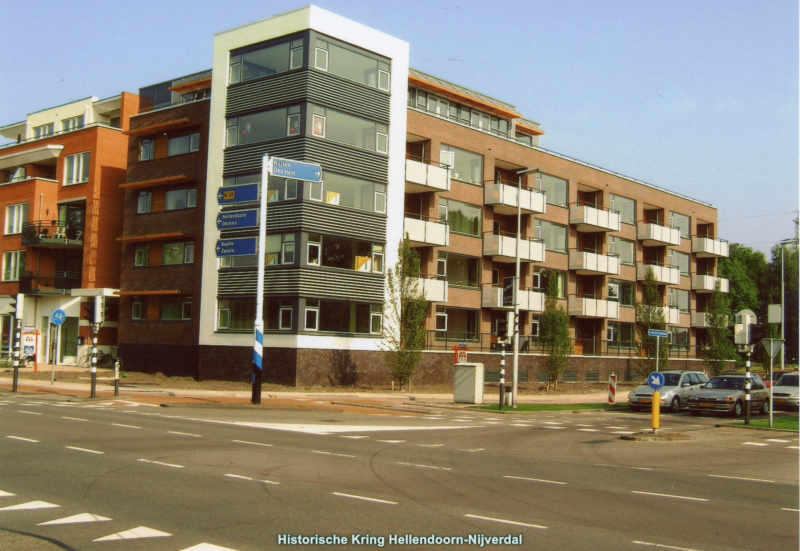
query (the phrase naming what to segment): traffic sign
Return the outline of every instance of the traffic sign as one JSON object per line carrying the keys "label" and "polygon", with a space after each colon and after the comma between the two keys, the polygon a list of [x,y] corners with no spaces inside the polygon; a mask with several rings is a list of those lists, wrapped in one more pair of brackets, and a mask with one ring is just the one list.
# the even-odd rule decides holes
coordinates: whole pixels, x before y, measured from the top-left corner
{"label": "traffic sign", "polygon": [[651,375],[648,378],[648,385],[655,391],[659,390],[665,383],[665,378],[663,374],[659,372],[649,374]]}
{"label": "traffic sign", "polygon": [[258,210],[244,210],[242,211],[229,211],[218,214],[217,221],[217,226],[220,231],[227,230],[233,230],[249,228],[254,228],[258,226]]}
{"label": "traffic sign", "polygon": [[667,331],[650,329],[649,331],[648,329],[648,336],[652,337],[663,338],[669,338],[671,333]]}
{"label": "traffic sign", "polygon": [[225,257],[244,256],[255,255],[257,250],[257,239],[254,237],[250,238],[217,240],[216,251],[218,257]]}
{"label": "traffic sign", "polygon": [[257,201],[259,198],[259,191],[260,185],[259,183],[220,188],[218,194],[217,193],[219,205],[227,205],[236,203]]}
{"label": "traffic sign", "polygon": [[322,181],[323,172],[319,164],[310,163],[273,157],[269,159],[269,172],[274,176],[303,180],[311,182],[318,182]]}
{"label": "traffic sign", "polygon": [[51,318],[51,324],[58,326],[62,325],[65,321],[67,316],[65,312],[61,309],[57,309],[52,312]]}
{"label": "traffic sign", "polygon": [[766,338],[761,340],[761,343],[771,358],[775,358],[779,352],[783,345],[783,341],[780,339],[772,339]]}

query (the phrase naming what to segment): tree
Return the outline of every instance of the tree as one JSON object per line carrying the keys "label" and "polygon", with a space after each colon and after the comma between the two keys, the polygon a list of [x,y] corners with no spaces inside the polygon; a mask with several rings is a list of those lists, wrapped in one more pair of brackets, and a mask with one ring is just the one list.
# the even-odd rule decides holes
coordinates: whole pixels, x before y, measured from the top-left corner
{"label": "tree", "polygon": [[720,291],[720,281],[716,280],[715,288],[708,301],[706,312],[707,331],[708,339],[706,345],[703,349],[703,360],[706,367],[714,377],[723,371],[728,360],[737,359],[736,350],[730,337],[731,333],[729,327],[731,316],[726,295]]}
{"label": "tree", "polygon": [[640,378],[644,379],[652,372],[656,370],[656,353],[657,343],[659,343],[658,358],[659,370],[668,369],[669,345],[669,339],[658,339],[648,335],[650,329],[666,330],[666,323],[662,298],[658,288],[658,284],[653,270],[649,268],[643,286],[643,301],[636,303],[637,333],[634,349],[638,358],[635,364],[635,370]]}
{"label": "tree", "polygon": [[558,376],[568,367],[569,358],[573,351],[573,344],[569,332],[569,314],[558,303],[558,287],[557,278],[549,277],[546,292],[545,308],[539,320],[539,342],[546,356],[545,363],[545,368],[548,373],[548,390],[551,381],[557,389]]}
{"label": "tree", "polygon": [[384,328],[385,340],[381,346],[387,352],[386,361],[393,379],[399,379],[401,384],[409,384],[418,364],[422,358],[422,350],[426,337],[425,321],[428,304],[419,283],[420,271],[420,255],[411,247],[408,235],[398,246],[398,260],[394,267],[389,269],[387,277],[388,297],[384,315],[385,319]]}

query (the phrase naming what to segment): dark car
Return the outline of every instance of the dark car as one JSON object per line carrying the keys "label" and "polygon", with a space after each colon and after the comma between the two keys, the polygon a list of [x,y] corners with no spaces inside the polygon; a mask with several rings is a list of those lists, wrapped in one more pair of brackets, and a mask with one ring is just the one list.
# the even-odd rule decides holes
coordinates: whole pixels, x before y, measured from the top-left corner
{"label": "dark car", "polygon": [[[715,377],[689,396],[688,404],[691,414],[696,416],[704,412],[720,412],[738,416],[743,415],[745,404],[745,374],[723,374]],[[758,375],[752,374],[751,379],[751,411],[759,411],[763,414],[769,413],[769,392],[761,379]]]}

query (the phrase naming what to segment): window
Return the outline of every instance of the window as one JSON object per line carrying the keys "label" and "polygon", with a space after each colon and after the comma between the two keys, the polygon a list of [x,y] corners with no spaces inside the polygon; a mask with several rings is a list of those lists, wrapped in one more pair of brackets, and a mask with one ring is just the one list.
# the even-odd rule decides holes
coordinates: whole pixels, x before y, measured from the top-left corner
{"label": "window", "polygon": [[152,212],[152,192],[147,191],[143,191],[139,193],[137,200],[137,214],[141,214],[148,213]]}
{"label": "window", "polygon": [[238,298],[234,299],[218,299],[218,306],[217,328],[220,330],[241,331],[252,331],[254,327],[256,304],[255,298]]}
{"label": "window", "polygon": [[173,210],[177,210],[196,207],[196,203],[197,189],[181,189],[179,190],[171,190],[166,192],[165,210],[168,211]]}
{"label": "window", "polygon": [[[266,266],[276,266],[282,264],[294,264],[295,260],[295,233],[288,233],[286,234],[275,234],[267,235],[266,240]],[[245,265],[252,266],[256,266],[256,261],[254,257]],[[249,257],[240,257],[243,258],[251,258]]]}
{"label": "window", "polygon": [[451,232],[475,236],[480,236],[482,228],[482,207],[468,204],[448,199],[440,198],[439,202],[440,208],[440,222],[443,217],[449,224]]}
{"label": "window", "polygon": [[[292,42],[292,48],[290,51],[290,70],[301,68],[303,64],[303,40],[297,40]],[[298,45],[295,47],[296,43]]]}
{"label": "window", "polygon": [[382,332],[382,305],[311,299],[306,299],[304,330],[309,331],[324,331],[342,333],[355,333],[374,334]]}
{"label": "window", "polygon": [[546,200],[548,204],[565,207],[567,206],[568,188],[568,181],[557,177],[542,173],[540,178],[536,181],[541,183],[541,190],[545,192],[546,196]]}
{"label": "window", "polygon": [[191,297],[163,297],[161,304],[161,314],[160,319],[166,321],[186,321],[191,320]]}
{"label": "window", "polygon": [[190,135],[177,137],[169,139],[168,148],[168,156],[174,156],[199,151],[200,133],[194,133]]}
{"label": "window", "polygon": [[323,200],[328,204],[349,207],[361,210],[386,213],[386,185],[371,182],[326,171],[324,182],[324,195],[322,182],[317,187],[312,183],[309,195],[310,200]]}
{"label": "window", "polygon": [[670,350],[687,350],[689,346],[689,328],[671,326],[667,328],[671,335]]}
{"label": "window", "polygon": [[279,321],[278,330],[292,330],[292,317],[293,309],[290,307],[281,307],[279,310]]}
{"label": "window", "polygon": [[28,213],[29,203],[23,203],[22,204],[10,205],[6,207],[5,233],[6,235],[13,234],[18,234],[22,232],[23,224],[28,222]]}
{"label": "window", "polygon": [[90,160],[90,152],[83,153],[67,156],[65,160],[65,174],[64,185],[68,185],[87,182],[89,178]]}
{"label": "window", "polygon": [[383,273],[384,269],[384,249],[383,245],[373,245],[372,260],[372,271],[376,273]]}
{"label": "window", "polygon": [[308,245],[307,262],[310,265],[319,265],[321,256],[321,235],[317,234],[309,234],[309,241]]}
{"label": "window", "polygon": [[62,121],[62,131],[66,132],[79,129],[83,127],[85,119],[83,114],[82,116],[73,117]]}
{"label": "window", "polygon": [[442,144],[441,150],[453,153],[453,164],[450,172],[451,178],[476,185],[482,185],[483,179],[483,156],[478,154],[463,150],[447,145]]}
{"label": "window", "polygon": [[317,46],[315,52],[315,68],[324,71],[328,71],[328,43],[325,41],[317,40]]}
{"label": "window", "polygon": [[611,210],[615,210],[619,212],[621,222],[631,224],[636,224],[636,204],[635,200],[620,196],[610,194],[610,202],[609,206]]}
{"label": "window", "polygon": [[[480,338],[480,310],[453,308],[442,306],[436,306],[437,320],[437,329],[436,338],[439,339],[475,341]],[[444,313],[444,329],[439,330],[439,315]]]}
{"label": "window", "polygon": [[178,242],[176,243],[165,243],[163,246],[163,265],[173,265],[192,264],[194,261],[194,242]]}
{"label": "window", "polygon": [[367,150],[384,153],[388,152],[388,126],[383,124],[318,106],[312,106],[312,135],[321,137]]}
{"label": "window", "polygon": [[[275,109],[228,119],[226,127],[227,129],[226,146],[229,147],[272,140],[285,137],[289,135],[298,135],[300,131],[299,122],[300,106],[294,106],[287,108]],[[298,121],[296,126],[293,121]]]}
{"label": "window", "polygon": [[543,270],[534,273],[534,288],[542,292],[547,292],[550,280],[554,279],[557,293],[557,298],[562,299],[566,299],[567,283],[567,273],[565,272],[554,270]]}
{"label": "window", "polygon": [[531,333],[530,333],[532,337],[538,337],[540,334],[540,317],[538,316],[533,316],[532,318]]}
{"label": "window", "polygon": [[326,134],[326,117],[322,115],[314,114],[312,120],[312,135],[319,137],[324,138]]}
{"label": "window", "polygon": [[[608,295],[609,299],[618,301],[622,306],[635,306],[635,284],[634,282],[615,279],[609,279],[609,293]],[[617,293],[616,297],[612,296],[611,289],[612,285],[616,286]]]}
{"label": "window", "polygon": [[242,54],[230,55],[229,84],[233,84],[275,74],[302,67],[304,42],[302,38],[262,48]]}
{"label": "window", "polygon": [[625,240],[615,236],[609,236],[609,253],[618,255],[621,264],[630,265],[635,265],[635,243],[632,241]]}
{"label": "window", "polygon": [[305,317],[305,325],[304,327],[306,331],[317,331],[319,327],[319,300],[306,300]]}
{"label": "window", "polygon": [[281,251],[281,264],[294,264],[295,252],[295,234],[290,233],[281,235],[282,240]]}
{"label": "window", "polygon": [[567,227],[537,219],[535,221],[536,237],[543,240],[545,245],[546,250],[563,252],[567,252]]}
{"label": "window", "polygon": [[[328,47],[326,52],[318,47],[317,61],[320,61],[320,51],[329,54],[329,62],[326,54],[327,70],[331,73],[368,86],[388,91],[389,87],[389,64],[332,43]],[[322,70],[326,70],[318,66]]]}
{"label": "window", "polygon": [[670,225],[680,230],[681,237],[684,239],[690,239],[691,235],[691,222],[689,217],[684,215],[672,212],[670,214]]}
{"label": "window", "polygon": [[150,139],[140,139],[140,150],[139,161],[146,161],[155,159],[155,141]]}
{"label": "window", "polygon": [[[380,257],[381,265],[383,261],[383,247],[379,245],[332,236],[323,236],[321,243],[321,266],[368,272],[374,271],[373,263],[373,256],[376,251]],[[317,255],[317,250],[312,251],[310,246],[309,253],[309,265],[315,259],[312,255]],[[320,236],[316,234],[310,234],[309,239],[319,242]]]}
{"label": "window", "polygon": [[[311,182],[309,193],[309,199],[313,201],[323,201],[323,182],[321,181],[319,182]],[[326,180],[328,176],[326,173]]]}
{"label": "window", "polygon": [[[386,199],[387,197],[385,192],[375,191],[375,212],[380,213],[386,213]],[[375,185],[378,186],[378,184]]]}
{"label": "window", "polygon": [[15,182],[25,180],[27,177],[27,171],[26,167],[17,167],[14,171],[12,177],[10,178],[10,182]]}
{"label": "window", "polygon": [[139,321],[143,319],[143,305],[142,301],[138,300],[134,300],[132,303],[131,312],[131,319],[135,321]]}
{"label": "window", "polygon": [[690,255],[673,250],[669,250],[669,263],[673,266],[678,268],[681,274],[681,275],[688,276],[690,275]]}
{"label": "window", "polygon": [[619,322],[609,321],[607,329],[607,340],[609,341],[609,345],[619,347],[621,346],[628,347],[632,346],[635,340],[635,324]]}
{"label": "window", "polygon": [[479,258],[459,255],[442,251],[438,252],[438,275],[445,276],[449,285],[454,286],[477,288],[480,284],[481,268],[481,259]]}
{"label": "window", "polygon": [[299,136],[301,133],[301,117],[299,113],[295,114],[291,114],[287,116],[287,136]]}
{"label": "window", "polygon": [[688,313],[689,311],[689,300],[690,296],[689,291],[673,288],[669,288],[669,306],[672,308],[678,308],[681,312]]}
{"label": "window", "polygon": [[4,253],[3,277],[3,281],[18,281],[25,270],[25,262],[26,252],[24,251],[9,251]]}
{"label": "window", "polygon": [[138,244],[135,246],[134,257],[134,266],[139,267],[149,266],[149,244]]}
{"label": "window", "polygon": [[44,125],[38,126],[33,128],[34,138],[39,139],[54,135],[54,123],[50,123]]}

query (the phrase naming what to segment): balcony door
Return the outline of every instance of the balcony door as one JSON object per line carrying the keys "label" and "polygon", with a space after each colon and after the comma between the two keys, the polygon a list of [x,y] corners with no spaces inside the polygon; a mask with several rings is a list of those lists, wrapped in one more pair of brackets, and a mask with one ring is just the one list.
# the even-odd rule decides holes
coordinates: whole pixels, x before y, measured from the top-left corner
{"label": "balcony door", "polygon": [[65,230],[67,239],[78,240],[82,240],[85,227],[85,206],[81,205],[59,205],[59,227]]}

